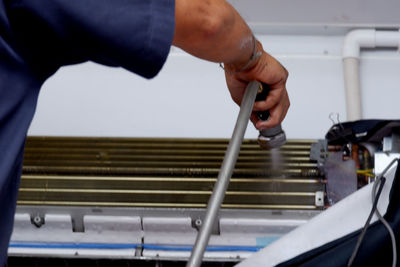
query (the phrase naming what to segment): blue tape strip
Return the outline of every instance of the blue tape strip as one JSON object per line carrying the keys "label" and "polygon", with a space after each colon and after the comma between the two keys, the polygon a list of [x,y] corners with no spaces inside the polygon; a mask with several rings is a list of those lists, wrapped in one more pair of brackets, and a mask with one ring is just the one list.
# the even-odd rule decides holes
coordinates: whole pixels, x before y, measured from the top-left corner
{"label": "blue tape strip", "polygon": [[281,237],[277,236],[273,236],[271,237],[257,237],[256,240],[256,246],[261,247],[265,247],[269,245]]}
{"label": "blue tape strip", "polygon": [[[206,251],[213,252],[218,251],[222,252],[227,251],[243,251],[256,252],[262,248],[263,247],[243,246],[211,246],[206,248]],[[192,251],[192,246],[167,246],[157,245],[147,244],[143,244],[143,248],[146,249],[160,250],[171,251]]]}
{"label": "blue tape strip", "polygon": [[[145,249],[159,250],[170,251],[191,251],[193,247],[189,246],[169,246],[146,244],[120,244],[98,243],[72,243],[36,242],[10,242],[9,247],[14,248],[30,248],[65,249],[136,249],[137,247],[141,247]],[[218,251],[222,252],[227,251],[241,251],[256,252],[263,247],[257,246],[256,247],[250,246],[212,246],[206,248],[206,251],[212,252]]]}

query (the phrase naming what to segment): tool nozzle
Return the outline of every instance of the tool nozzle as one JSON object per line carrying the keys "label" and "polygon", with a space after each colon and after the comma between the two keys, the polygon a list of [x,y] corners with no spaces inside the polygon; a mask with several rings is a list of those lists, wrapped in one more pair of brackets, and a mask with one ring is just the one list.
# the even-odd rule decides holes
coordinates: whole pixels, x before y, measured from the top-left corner
{"label": "tool nozzle", "polygon": [[261,130],[258,138],[258,142],[261,148],[266,149],[278,148],[286,143],[286,136],[284,131],[282,130],[281,125],[269,129]]}

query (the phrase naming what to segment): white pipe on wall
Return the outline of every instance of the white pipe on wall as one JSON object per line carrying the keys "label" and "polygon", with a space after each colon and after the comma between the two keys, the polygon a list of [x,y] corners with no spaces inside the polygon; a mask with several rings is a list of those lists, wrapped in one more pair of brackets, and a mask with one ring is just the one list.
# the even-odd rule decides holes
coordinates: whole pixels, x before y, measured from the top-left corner
{"label": "white pipe on wall", "polygon": [[343,61],[344,79],[346,94],[346,102],[347,120],[350,121],[358,120],[362,118],[361,94],[359,69],[360,49],[363,48],[390,47],[400,47],[400,31],[377,31],[374,29],[364,29],[360,30],[354,30],[349,32],[345,37],[343,49]]}
{"label": "white pipe on wall", "polygon": [[344,77],[345,89],[346,105],[346,109],[347,121],[352,121],[362,119],[361,89],[360,85],[359,64],[359,58],[348,57],[343,59],[343,65]]}

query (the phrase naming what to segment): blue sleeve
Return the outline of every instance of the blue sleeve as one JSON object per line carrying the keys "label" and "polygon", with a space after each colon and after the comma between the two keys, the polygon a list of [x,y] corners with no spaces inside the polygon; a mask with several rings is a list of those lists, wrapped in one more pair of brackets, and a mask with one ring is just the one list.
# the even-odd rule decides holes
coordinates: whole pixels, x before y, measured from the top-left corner
{"label": "blue sleeve", "polygon": [[13,226],[13,222],[18,192],[19,178],[21,174],[25,136],[34,113],[40,88],[43,82],[61,66],[91,60],[104,64],[123,67],[145,77],[150,78],[156,75],[164,63],[168,54],[174,33],[174,0],[0,0],[0,150],[2,154],[0,158],[0,266],[4,266],[7,258],[7,250]]}
{"label": "blue sleeve", "polygon": [[35,71],[44,76],[48,76],[55,72],[60,66],[82,62],[90,60],[103,64],[114,66],[120,66],[147,78],[152,78],[157,74],[165,62],[173,39],[175,24],[174,16],[175,6],[174,0],[5,0],[7,4],[7,14],[13,34],[14,34],[21,52]]}

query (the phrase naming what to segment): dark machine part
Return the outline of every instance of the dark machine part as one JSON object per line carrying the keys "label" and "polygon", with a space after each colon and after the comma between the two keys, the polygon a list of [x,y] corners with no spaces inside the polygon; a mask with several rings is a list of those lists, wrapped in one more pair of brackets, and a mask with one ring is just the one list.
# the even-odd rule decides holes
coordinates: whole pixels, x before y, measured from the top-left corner
{"label": "dark machine part", "polygon": [[358,120],[358,121],[339,123],[332,126],[327,133],[325,137],[329,145],[343,145],[349,143],[359,143],[364,142],[373,143],[377,143],[381,144],[383,138],[390,135],[395,131],[399,132],[400,126],[400,120]]}
{"label": "dark machine part", "polygon": [[359,121],[346,122],[334,124],[326,134],[325,139],[313,144],[310,156],[313,161],[317,161],[319,169],[323,172],[327,180],[326,188],[327,202],[330,206],[334,204],[356,190],[375,180],[374,165],[374,155],[376,152],[395,153],[400,153],[400,120],[357,120]]}
{"label": "dark machine part", "polygon": [[373,169],[373,156],[375,152],[389,152],[400,153],[400,120],[359,120],[353,122],[337,123],[330,128],[325,137],[329,147],[329,151],[341,151],[343,155],[343,160],[351,159],[355,161],[357,170],[368,170]]}
{"label": "dark machine part", "polygon": [[[276,148],[280,147],[286,143],[286,136],[280,124],[278,126],[268,129],[261,130],[258,139],[261,148],[267,149]],[[270,90],[270,86],[264,83],[260,83],[257,95],[255,101],[264,101],[268,95]],[[268,120],[270,114],[268,110],[263,111],[256,112],[259,119],[264,121]]]}

